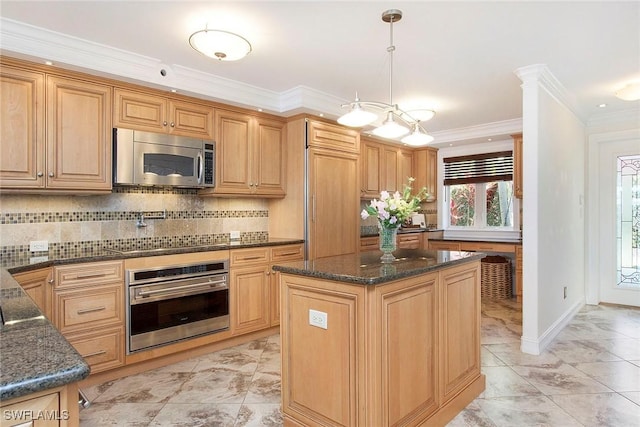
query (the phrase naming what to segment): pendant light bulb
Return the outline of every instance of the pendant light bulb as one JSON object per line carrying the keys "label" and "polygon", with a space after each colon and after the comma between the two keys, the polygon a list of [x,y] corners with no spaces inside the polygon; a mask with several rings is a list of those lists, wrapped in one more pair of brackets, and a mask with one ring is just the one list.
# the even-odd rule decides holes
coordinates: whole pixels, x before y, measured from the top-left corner
{"label": "pendant light bulb", "polygon": [[401,141],[405,144],[412,146],[420,146],[428,144],[434,140],[433,136],[426,134],[428,133],[421,132],[419,125],[416,123],[413,127],[413,132],[403,138]]}
{"label": "pendant light bulb", "polygon": [[382,126],[377,127],[373,130],[373,134],[380,137],[392,139],[397,138],[406,134],[409,132],[408,128],[400,124],[394,120],[394,114],[391,110],[387,114],[387,119],[383,122]]}

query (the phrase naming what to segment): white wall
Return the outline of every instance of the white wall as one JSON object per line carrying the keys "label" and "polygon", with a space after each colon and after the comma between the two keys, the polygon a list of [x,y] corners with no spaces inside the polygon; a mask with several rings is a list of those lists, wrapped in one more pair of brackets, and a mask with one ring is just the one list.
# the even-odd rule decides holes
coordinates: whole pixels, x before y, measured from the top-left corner
{"label": "white wall", "polygon": [[[584,237],[585,152],[586,140],[585,126],[573,110],[561,85],[545,66],[536,65],[519,69],[517,73],[523,81],[523,274],[523,332],[521,346],[523,352],[534,354],[539,354],[584,304],[584,272],[585,268]],[[565,299],[563,290],[566,285],[568,291]]]}

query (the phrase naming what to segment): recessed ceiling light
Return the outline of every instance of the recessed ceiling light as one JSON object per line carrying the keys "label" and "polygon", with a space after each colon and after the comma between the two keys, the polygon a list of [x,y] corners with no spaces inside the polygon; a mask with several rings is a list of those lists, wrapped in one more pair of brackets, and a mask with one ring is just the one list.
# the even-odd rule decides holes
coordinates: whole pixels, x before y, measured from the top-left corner
{"label": "recessed ceiling light", "polygon": [[259,112],[263,112],[263,109],[262,108],[258,108],[257,111]]}
{"label": "recessed ceiling light", "polygon": [[44,62],[46,66],[47,65],[49,66],[53,65],[53,62],[48,60]]}
{"label": "recessed ceiling light", "polygon": [[172,94],[173,93],[177,93],[177,89],[171,89]]}
{"label": "recessed ceiling light", "polygon": [[320,118],[321,117],[324,117],[324,114],[323,113],[319,113]]}
{"label": "recessed ceiling light", "polygon": [[602,103],[597,106],[600,108],[606,108],[607,106],[607,104],[606,103]]}
{"label": "recessed ceiling light", "polygon": [[490,141],[488,142],[492,141],[492,138],[487,138],[487,141]]}

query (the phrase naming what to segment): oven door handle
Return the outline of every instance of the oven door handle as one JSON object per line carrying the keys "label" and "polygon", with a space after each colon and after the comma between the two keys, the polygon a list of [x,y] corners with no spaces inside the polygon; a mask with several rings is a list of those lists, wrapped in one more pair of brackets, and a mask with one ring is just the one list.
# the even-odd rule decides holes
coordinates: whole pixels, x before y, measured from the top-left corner
{"label": "oven door handle", "polygon": [[160,297],[158,296],[181,294],[186,296],[199,290],[211,289],[215,291],[229,289],[226,283],[226,279],[220,279],[222,280],[180,286],[151,290],[146,291],[142,290],[136,293],[136,299],[141,298],[146,298],[152,296]]}

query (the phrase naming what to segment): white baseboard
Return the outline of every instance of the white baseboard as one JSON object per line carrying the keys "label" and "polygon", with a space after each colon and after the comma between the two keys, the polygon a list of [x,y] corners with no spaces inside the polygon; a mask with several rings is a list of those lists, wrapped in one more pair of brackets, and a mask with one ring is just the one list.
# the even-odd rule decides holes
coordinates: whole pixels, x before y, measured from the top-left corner
{"label": "white baseboard", "polygon": [[577,301],[566,311],[541,335],[537,339],[533,339],[522,336],[521,339],[521,351],[528,354],[537,355],[541,354],[546,348],[572,319],[585,304],[584,298],[582,298]]}

